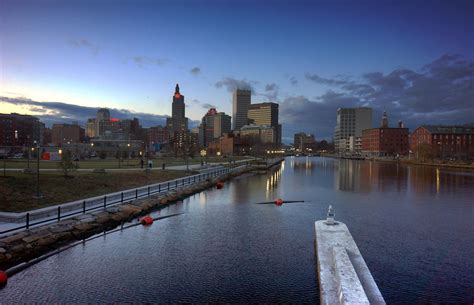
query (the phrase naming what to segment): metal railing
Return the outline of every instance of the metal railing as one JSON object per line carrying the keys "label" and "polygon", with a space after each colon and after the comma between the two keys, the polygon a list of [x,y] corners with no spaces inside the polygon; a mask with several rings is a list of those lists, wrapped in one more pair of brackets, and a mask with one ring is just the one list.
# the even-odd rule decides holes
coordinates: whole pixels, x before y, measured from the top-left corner
{"label": "metal railing", "polygon": [[95,210],[104,209],[112,205],[128,202],[153,195],[171,191],[195,183],[214,177],[233,172],[247,165],[243,165],[232,168],[220,168],[216,170],[177,179],[165,182],[158,183],[137,188],[114,193],[107,194],[103,196],[93,197],[82,201],[82,206],[75,205],[73,211],[62,211],[61,205],[57,206],[57,211],[56,215],[37,221],[32,221],[32,213],[28,211],[25,215],[25,224],[17,227],[2,231],[0,231],[0,235],[11,232],[24,229],[29,229],[30,227],[45,223],[57,221],[58,222],[62,219],[77,215],[84,214],[87,212]]}

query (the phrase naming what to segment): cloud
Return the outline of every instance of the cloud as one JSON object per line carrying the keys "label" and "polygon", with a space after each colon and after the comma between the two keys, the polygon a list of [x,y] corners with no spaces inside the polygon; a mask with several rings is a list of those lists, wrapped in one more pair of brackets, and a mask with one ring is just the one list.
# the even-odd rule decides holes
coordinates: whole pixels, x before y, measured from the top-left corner
{"label": "cloud", "polygon": [[298,81],[296,77],[291,75],[287,73],[285,73],[284,76],[287,80],[288,79],[291,85],[296,86],[298,83]]}
{"label": "cloud", "polygon": [[201,69],[199,67],[195,67],[191,69],[190,72],[191,74],[196,76],[200,74],[201,74]]}
{"label": "cloud", "polygon": [[162,66],[168,62],[169,62],[169,60],[164,58],[156,58],[145,56],[135,56],[128,59],[131,61],[136,65],[141,68],[148,66],[156,65],[157,66]]}
{"label": "cloud", "polygon": [[267,100],[272,101],[277,101],[278,99],[279,90],[279,86],[274,83],[270,83],[272,84],[267,84],[265,87],[265,91],[266,92],[257,94],[266,97]]}
{"label": "cloud", "polygon": [[213,108],[217,108],[216,106],[209,103],[204,103],[203,105],[202,103],[202,108],[206,109]]}
{"label": "cloud", "polygon": [[234,78],[228,77],[226,77],[221,80],[215,83],[215,88],[220,88],[224,87],[226,88],[228,92],[233,92],[238,89],[242,89],[254,91],[254,87],[258,82],[245,79],[239,80]]}
{"label": "cloud", "polygon": [[368,106],[373,108],[374,126],[378,126],[381,114],[385,109],[388,113],[390,125],[394,126],[398,120],[402,120],[412,130],[422,124],[464,124],[473,122],[474,104],[474,62],[463,58],[459,55],[446,54],[426,65],[419,71],[403,68],[396,69],[386,74],[377,71],[364,74],[355,80],[351,77],[324,78],[316,74],[306,73],[305,78],[314,82],[329,87],[324,94],[313,99],[302,96],[294,96],[286,98],[280,105],[280,115],[284,130],[284,136],[289,137],[293,131],[305,131],[315,133],[318,138],[331,138],[336,121],[336,109],[340,107],[347,107]]}
{"label": "cloud", "polygon": [[[14,98],[0,96],[0,104],[3,103],[24,106],[48,126],[50,126],[55,123],[69,123],[73,121],[77,121],[84,127],[88,117],[89,118],[95,117],[98,109],[99,108],[76,105],[60,102],[41,102],[22,97]],[[122,119],[131,118],[135,117],[139,119],[142,126],[147,127],[159,125],[164,125],[168,116],[137,112],[125,109],[109,108],[111,116]]]}
{"label": "cloud", "polygon": [[298,81],[295,76],[291,76],[289,79],[291,84],[294,86],[296,86],[298,82]]}
{"label": "cloud", "polygon": [[99,51],[99,46],[85,39],[77,39],[75,40],[68,40],[67,43],[69,45],[76,48],[83,48],[87,49],[93,53],[93,55],[97,55]]}
{"label": "cloud", "polygon": [[312,81],[320,84],[333,85],[343,85],[347,83],[347,81],[343,80],[331,79],[323,78],[315,74],[306,73],[305,76],[305,78]]}

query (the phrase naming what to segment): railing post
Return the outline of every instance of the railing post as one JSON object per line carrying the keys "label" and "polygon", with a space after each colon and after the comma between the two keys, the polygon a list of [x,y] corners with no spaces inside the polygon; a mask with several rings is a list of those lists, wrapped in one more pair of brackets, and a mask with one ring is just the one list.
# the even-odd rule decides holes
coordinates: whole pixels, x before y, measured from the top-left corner
{"label": "railing post", "polygon": [[124,197],[123,192],[121,192],[121,200],[122,204],[123,202]]}
{"label": "railing post", "polygon": [[160,194],[161,190],[161,184],[159,184],[158,187],[158,191]]}
{"label": "railing post", "polygon": [[83,214],[85,214],[86,210],[86,202],[84,199],[83,204]]}
{"label": "railing post", "polygon": [[135,194],[136,192],[136,200],[138,197],[138,190],[137,188]]}
{"label": "railing post", "polygon": [[104,196],[103,202],[104,210],[106,207],[106,196]]}
{"label": "railing post", "polygon": [[178,180],[175,181],[176,189],[178,186]]}
{"label": "railing post", "polygon": [[148,196],[150,196],[150,187],[148,185]]}
{"label": "railing post", "polygon": [[29,218],[30,214],[28,213],[26,213],[26,229],[29,229]]}
{"label": "railing post", "polygon": [[168,182],[168,192],[170,189],[170,182]]}
{"label": "railing post", "polygon": [[58,215],[57,213],[57,217],[58,223],[60,220],[60,214],[61,210],[60,212],[61,208],[59,205],[57,211]]}

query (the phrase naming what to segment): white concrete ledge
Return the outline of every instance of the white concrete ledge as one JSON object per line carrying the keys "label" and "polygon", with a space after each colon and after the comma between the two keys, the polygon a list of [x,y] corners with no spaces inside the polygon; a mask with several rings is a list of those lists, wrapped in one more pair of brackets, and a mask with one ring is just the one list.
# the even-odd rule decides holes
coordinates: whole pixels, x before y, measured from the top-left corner
{"label": "white concrete ledge", "polygon": [[324,220],[315,222],[316,244],[317,262],[321,304],[333,305],[334,304],[386,304],[360,252],[347,227],[344,223],[338,222],[333,225],[327,225]]}

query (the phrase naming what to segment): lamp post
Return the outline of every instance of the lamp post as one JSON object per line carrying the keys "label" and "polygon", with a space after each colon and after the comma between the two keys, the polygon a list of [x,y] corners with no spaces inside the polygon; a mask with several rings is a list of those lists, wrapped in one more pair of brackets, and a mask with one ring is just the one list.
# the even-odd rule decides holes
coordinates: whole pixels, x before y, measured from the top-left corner
{"label": "lamp post", "polygon": [[146,165],[146,172],[147,174],[149,170],[148,161],[149,163],[148,148],[146,145],[145,150],[146,162],[145,167]]}
{"label": "lamp post", "polygon": [[31,136],[27,135],[27,167],[29,170],[30,166],[29,162],[30,160],[30,145],[29,141],[30,137]]}
{"label": "lamp post", "polygon": [[39,178],[40,180],[40,145],[38,141],[37,143],[36,150],[37,157],[37,161],[36,180],[36,193],[35,198],[37,198],[38,199],[43,197],[40,191]]}
{"label": "lamp post", "polygon": [[118,166],[119,170],[121,167],[121,156],[122,158],[121,154],[121,150],[120,147],[121,145],[122,144],[118,143]]}
{"label": "lamp post", "polygon": [[202,156],[201,165],[204,165],[205,157],[207,155],[207,151],[204,149],[203,148],[200,152],[201,158]]}
{"label": "lamp post", "polygon": [[127,146],[127,166],[129,165],[130,153],[130,143],[128,143]]}

